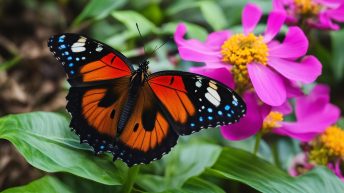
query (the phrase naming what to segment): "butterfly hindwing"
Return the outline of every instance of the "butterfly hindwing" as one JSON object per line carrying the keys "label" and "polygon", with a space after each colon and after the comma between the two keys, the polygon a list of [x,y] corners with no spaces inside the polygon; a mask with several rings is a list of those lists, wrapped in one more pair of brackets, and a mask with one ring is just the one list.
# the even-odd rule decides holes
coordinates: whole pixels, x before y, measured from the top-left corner
{"label": "butterfly hindwing", "polygon": [[148,163],[156,159],[160,159],[164,154],[168,153],[173,146],[177,143],[178,135],[173,129],[174,127],[164,114],[158,103],[158,100],[155,96],[147,83],[145,83],[143,87],[139,90],[137,97],[137,101],[133,109],[134,109],[123,131],[120,135],[114,153],[113,151],[114,156],[119,158],[126,162],[129,166],[140,163]]}
{"label": "butterfly hindwing", "polygon": [[211,127],[230,124],[238,121],[246,112],[246,106],[242,99],[235,92],[216,80],[200,75],[186,72],[174,71],[164,71],[152,74],[148,80],[149,84],[160,103],[176,123],[177,127],[175,128],[178,134],[183,135],[188,135],[201,129]]}
{"label": "butterfly hindwing", "polygon": [[130,76],[133,69],[128,60],[128,59],[119,52],[102,43],[82,35],[74,34],[63,34],[57,35],[51,37],[48,42],[48,46],[50,50],[55,56],[57,60],[61,62],[68,77],[69,82],[73,85],[85,85],[93,82],[110,80],[124,76]]}

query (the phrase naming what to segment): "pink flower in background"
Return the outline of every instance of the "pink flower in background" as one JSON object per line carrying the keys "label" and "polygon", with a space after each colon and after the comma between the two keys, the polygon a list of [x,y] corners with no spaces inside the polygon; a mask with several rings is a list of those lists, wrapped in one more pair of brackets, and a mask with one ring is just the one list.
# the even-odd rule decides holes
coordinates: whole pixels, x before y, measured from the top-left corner
{"label": "pink flower in background", "polygon": [[[316,85],[310,94],[306,96],[296,97],[295,102],[295,108],[296,122],[290,122],[282,121],[278,123],[279,126],[273,129],[272,128],[272,132],[280,135],[283,135],[303,141],[308,141],[312,140],[315,136],[325,131],[326,128],[335,123],[339,119],[340,115],[340,109],[336,106],[330,103],[330,99],[329,90],[328,86],[324,85]],[[275,107],[271,112],[280,113],[284,116],[290,113],[290,111],[280,112],[283,111]]]}
{"label": "pink flower in background", "polygon": [[320,29],[329,30],[337,30],[341,27],[335,22],[344,22],[344,0],[273,0],[273,9],[277,11],[284,11],[287,15],[287,23],[294,25],[307,25],[311,27]]}
{"label": "pink flower in background", "polygon": [[310,141],[317,135],[323,132],[328,127],[333,124],[339,119],[340,113],[340,109],[329,102],[329,88],[324,85],[317,85],[309,95],[295,97],[295,107],[296,121],[292,122],[284,121],[284,117],[292,113],[293,111],[292,106],[287,102],[280,106],[274,107],[261,103],[254,92],[246,92],[243,97],[247,107],[247,115],[237,123],[231,125],[223,126],[221,128],[222,135],[227,139],[232,140],[241,140],[249,137],[261,130],[263,133],[267,133],[271,132],[280,135],[286,136],[303,141]]}
{"label": "pink flower in background", "polygon": [[229,140],[240,140],[245,139],[254,135],[260,130],[263,124],[264,119],[269,113],[271,109],[271,107],[265,104],[261,103],[259,105],[259,100],[255,93],[253,92],[246,92],[243,97],[247,107],[247,111],[246,116],[240,119],[238,123],[236,123],[229,125],[225,126],[221,126],[221,132],[224,137],[225,138]]}
{"label": "pink flower in background", "polygon": [[188,40],[183,39],[187,30],[185,24],[179,24],[176,30],[174,37],[178,47],[179,53],[182,59],[197,62],[204,62],[205,66],[201,67],[200,70],[193,68],[190,70],[197,73],[204,73],[206,69],[221,68],[226,68],[231,72],[232,76],[227,77],[234,80],[237,90],[243,92],[253,87],[261,100],[265,103],[272,106],[277,106],[281,105],[286,101],[288,82],[294,82],[309,83],[314,81],[321,73],[322,64],[313,56],[308,56],[304,57],[308,48],[308,41],[305,35],[299,27],[290,27],[283,42],[281,44],[273,38],[278,34],[285,20],[286,16],[283,12],[271,12],[268,18],[267,27],[263,35],[254,35],[253,31],[261,18],[262,12],[259,8],[252,4],[248,4],[244,9],[242,15],[243,32],[245,33],[232,35],[227,31],[212,32],[204,43],[194,39]]}

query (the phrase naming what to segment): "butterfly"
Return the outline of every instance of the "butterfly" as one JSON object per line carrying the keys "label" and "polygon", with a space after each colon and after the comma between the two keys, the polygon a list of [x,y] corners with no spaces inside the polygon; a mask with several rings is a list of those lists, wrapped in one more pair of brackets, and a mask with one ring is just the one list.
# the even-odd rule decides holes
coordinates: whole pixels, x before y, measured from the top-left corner
{"label": "butterfly", "polygon": [[179,136],[193,133],[205,128],[230,124],[238,121],[246,113],[246,105],[240,96],[223,84],[211,78],[193,73],[178,71],[162,71],[150,74],[148,70],[149,61],[143,60],[136,69],[123,54],[107,45],[83,35],[67,33],[53,36],[48,40],[48,46],[56,58],[63,66],[68,78],[71,87],[66,98],[68,102],[66,108],[72,116],[70,127],[79,135],[81,143],[87,143],[92,146],[96,154],[104,152],[112,152],[114,159],[122,159],[128,166],[144,163],[149,163],[153,160],[159,159],[176,145]]}

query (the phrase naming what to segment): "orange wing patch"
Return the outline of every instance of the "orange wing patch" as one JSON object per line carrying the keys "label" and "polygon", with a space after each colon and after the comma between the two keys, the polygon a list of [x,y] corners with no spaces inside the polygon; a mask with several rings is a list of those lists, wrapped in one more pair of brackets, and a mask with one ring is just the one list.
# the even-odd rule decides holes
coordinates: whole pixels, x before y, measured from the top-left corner
{"label": "orange wing patch", "polygon": [[151,87],[155,94],[167,109],[170,113],[175,121],[183,124],[187,122],[187,118],[195,114],[195,108],[191,101],[188,97],[182,78],[179,76],[159,76],[148,81]]}
{"label": "orange wing patch", "polygon": [[148,120],[154,121],[153,128],[144,128],[144,122],[142,119],[142,114],[144,114],[144,109],[148,109],[155,108],[157,104],[154,104],[154,96],[147,84],[140,92],[138,96],[138,100],[136,104],[135,109],[133,113],[129,119],[123,131],[120,136],[120,140],[127,146],[133,149],[145,152],[155,148],[159,144],[166,138],[170,128],[170,126],[159,110],[153,112],[157,113],[155,117]]}
{"label": "orange wing patch", "polygon": [[[124,77],[118,79],[116,83],[114,84],[115,88],[98,88],[89,90],[84,93],[81,103],[82,107],[82,114],[85,118],[90,126],[94,128],[99,132],[114,137],[116,133],[117,125],[119,118],[120,114],[120,110],[125,101],[127,94],[125,91],[129,83],[130,77]],[[106,97],[106,93],[110,90],[108,89],[113,89],[113,92],[118,93],[106,100],[113,100],[113,102],[107,106],[103,106],[99,105],[102,100]]]}
{"label": "orange wing patch", "polygon": [[80,73],[82,74],[83,81],[86,82],[104,80],[119,78],[120,77],[127,76],[131,75],[131,72],[129,68],[125,63],[125,62],[118,57],[113,53],[109,53],[109,54],[105,56],[101,59],[87,64],[80,69]]}

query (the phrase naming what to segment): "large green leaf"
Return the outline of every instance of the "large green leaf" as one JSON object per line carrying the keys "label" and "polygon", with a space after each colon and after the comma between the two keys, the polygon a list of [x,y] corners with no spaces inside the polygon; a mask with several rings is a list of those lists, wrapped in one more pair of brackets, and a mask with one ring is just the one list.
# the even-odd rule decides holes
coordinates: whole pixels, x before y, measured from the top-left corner
{"label": "large green leaf", "polygon": [[247,152],[232,148],[224,148],[219,158],[212,168],[207,170],[205,173],[227,179],[239,181],[252,187],[262,192],[273,193],[301,193],[333,193],[344,192],[344,183],[339,180],[332,172],[325,168],[319,167],[304,175],[296,178],[289,176],[288,174],[267,162]]}
{"label": "large green leaf", "polygon": [[340,30],[342,31],[331,32],[332,42],[332,48],[333,56],[331,65],[335,80],[338,81],[342,80],[344,75],[344,53],[343,55],[344,49],[343,47],[344,43],[344,30]]}
{"label": "large green leaf", "polygon": [[73,25],[78,25],[83,21],[87,19],[98,19],[96,20],[102,19],[109,15],[113,10],[118,8],[124,5],[127,2],[124,0],[115,0],[117,1],[109,0],[101,0],[103,1],[95,0],[91,0],[86,6],[83,10],[73,22]]}
{"label": "large green leaf", "polygon": [[11,188],[3,191],[0,193],[72,193],[72,191],[66,186],[57,179],[53,177],[49,176],[45,176],[47,177],[44,177],[34,181],[27,185],[19,187]]}
{"label": "large green leaf", "polygon": [[125,167],[117,167],[108,156],[95,156],[87,145],[80,144],[77,135],[70,131],[69,122],[66,118],[61,115],[54,113],[34,112],[36,113],[31,113],[6,116],[0,119],[0,138],[9,140],[31,165],[47,172],[66,172],[98,182],[109,185],[117,185],[121,184]]}
{"label": "large green leaf", "polygon": [[164,193],[226,193],[221,188],[210,182],[209,182],[197,177],[193,177],[195,178],[192,178],[185,183],[182,188],[177,189],[173,189],[162,192]]}
{"label": "large green leaf", "polygon": [[215,163],[221,152],[221,147],[217,145],[201,143],[190,143],[186,144],[178,144],[176,148],[172,150],[170,154],[164,158],[166,162],[166,167],[164,176],[149,175],[145,174],[138,178],[136,182],[139,186],[146,190],[158,192],[173,188],[180,188],[186,181],[195,176],[202,174],[206,168],[211,167]]}

